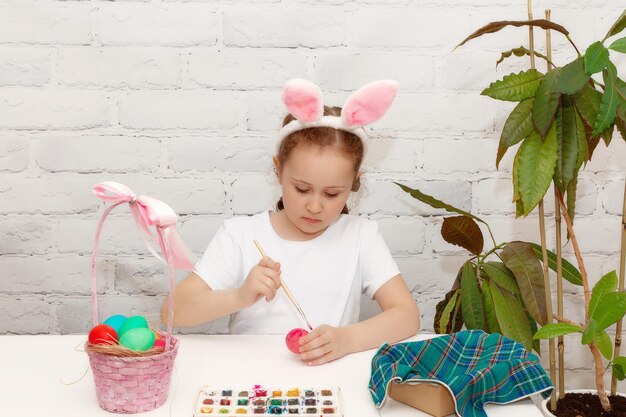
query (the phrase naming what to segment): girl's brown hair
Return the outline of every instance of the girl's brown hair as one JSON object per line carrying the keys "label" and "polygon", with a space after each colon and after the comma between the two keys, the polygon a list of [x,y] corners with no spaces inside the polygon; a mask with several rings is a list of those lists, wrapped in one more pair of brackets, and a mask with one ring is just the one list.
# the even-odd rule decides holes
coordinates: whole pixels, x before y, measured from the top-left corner
{"label": "girl's brown hair", "polygon": [[[281,167],[287,161],[293,149],[301,145],[316,145],[321,147],[332,146],[336,146],[347,155],[353,157],[355,175],[352,186],[351,191],[358,191],[360,187],[360,177],[358,174],[364,155],[364,146],[362,140],[356,135],[344,130],[336,129],[329,127],[313,127],[300,130],[293,133],[284,138],[280,144],[278,149],[277,158]],[[324,116],[340,116],[341,112],[341,107],[332,107],[324,106]],[[283,127],[295,119],[294,115],[288,114],[283,121]],[[277,209],[280,210],[284,209],[282,197],[277,201]],[[343,214],[348,214],[347,204],[342,211]]]}

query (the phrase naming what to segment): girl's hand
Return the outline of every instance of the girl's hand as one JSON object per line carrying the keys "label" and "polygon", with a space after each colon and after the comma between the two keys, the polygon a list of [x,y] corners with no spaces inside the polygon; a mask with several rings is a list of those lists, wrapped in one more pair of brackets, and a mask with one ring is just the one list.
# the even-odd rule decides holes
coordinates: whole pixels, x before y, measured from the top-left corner
{"label": "girl's hand", "polygon": [[333,327],[326,325],[321,325],[303,337],[299,340],[300,346],[300,359],[310,365],[318,365],[329,362],[342,357],[349,353],[348,342],[344,329]]}
{"label": "girl's hand", "polygon": [[280,263],[274,261],[268,257],[263,257],[258,264],[251,269],[245,281],[239,289],[239,295],[243,304],[245,308],[252,305],[264,295],[267,302],[271,301],[275,296],[277,291],[281,284],[280,275],[281,274]]}

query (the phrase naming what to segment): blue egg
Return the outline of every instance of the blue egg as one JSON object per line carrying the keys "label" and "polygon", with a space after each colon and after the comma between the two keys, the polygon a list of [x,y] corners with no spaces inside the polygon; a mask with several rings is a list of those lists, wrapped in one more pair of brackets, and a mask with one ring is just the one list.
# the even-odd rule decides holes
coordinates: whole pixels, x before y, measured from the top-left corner
{"label": "blue egg", "polygon": [[127,320],[127,317],[122,315],[114,315],[109,317],[102,323],[110,326],[117,332],[118,332],[120,327],[123,323],[123,322]]}

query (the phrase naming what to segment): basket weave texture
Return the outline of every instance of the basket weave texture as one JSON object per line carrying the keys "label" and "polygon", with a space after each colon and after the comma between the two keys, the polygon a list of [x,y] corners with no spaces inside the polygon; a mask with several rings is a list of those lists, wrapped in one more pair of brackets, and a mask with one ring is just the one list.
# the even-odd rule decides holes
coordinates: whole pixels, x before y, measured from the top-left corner
{"label": "basket weave texture", "polygon": [[128,357],[116,356],[90,351],[88,343],[85,345],[94,377],[98,402],[101,408],[108,411],[118,413],[139,413],[149,411],[157,408],[164,404],[168,396],[173,366],[178,349],[178,340],[171,336],[171,349],[155,355]]}

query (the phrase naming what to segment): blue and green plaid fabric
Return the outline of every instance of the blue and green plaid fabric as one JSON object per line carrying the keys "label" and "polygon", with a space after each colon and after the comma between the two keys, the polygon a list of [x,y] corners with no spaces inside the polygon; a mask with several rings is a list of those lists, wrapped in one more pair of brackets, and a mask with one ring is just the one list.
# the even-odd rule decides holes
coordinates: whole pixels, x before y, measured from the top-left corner
{"label": "blue and green plaid fabric", "polygon": [[487,403],[509,403],[536,393],[541,393],[544,397],[548,396],[552,386],[550,379],[540,364],[538,357],[524,348],[520,343],[499,334],[488,334],[481,330],[469,330],[417,342],[400,343],[393,345],[384,344],[373,357],[369,387],[372,398],[378,408],[382,406],[387,396],[389,384],[394,380],[399,382],[424,380],[429,381],[437,381],[448,386],[455,397],[457,414],[463,417],[487,417],[483,407]]}

